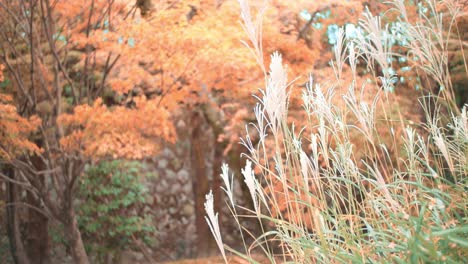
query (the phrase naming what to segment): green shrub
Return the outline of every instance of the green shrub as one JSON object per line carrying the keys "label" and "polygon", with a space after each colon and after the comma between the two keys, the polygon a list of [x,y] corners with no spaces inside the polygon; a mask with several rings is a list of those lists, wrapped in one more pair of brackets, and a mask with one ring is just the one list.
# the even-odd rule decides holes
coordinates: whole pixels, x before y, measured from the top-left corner
{"label": "green shrub", "polygon": [[88,251],[95,253],[98,259],[102,261],[110,255],[118,258],[118,253],[125,249],[134,249],[136,239],[141,240],[146,244],[150,244],[155,231],[152,225],[150,216],[144,211],[146,204],[145,199],[147,195],[147,190],[142,182],[142,163],[116,160],[108,162],[102,162],[87,169],[80,185],[79,196],[81,203],[78,210],[78,219],[80,230],[84,238]]}

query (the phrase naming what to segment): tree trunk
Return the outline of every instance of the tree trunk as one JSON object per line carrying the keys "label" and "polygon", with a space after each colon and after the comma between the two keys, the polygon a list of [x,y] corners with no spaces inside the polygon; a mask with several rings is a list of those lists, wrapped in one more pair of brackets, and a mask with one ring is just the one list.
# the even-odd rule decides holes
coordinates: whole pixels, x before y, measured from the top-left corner
{"label": "tree trunk", "polygon": [[222,169],[221,169],[224,159],[224,151],[228,144],[228,140],[218,141],[219,136],[224,132],[224,128],[226,124],[224,116],[224,113],[221,108],[217,107],[217,103],[210,97],[210,101],[206,103],[201,106],[204,116],[213,133],[213,140],[212,145],[214,148],[214,155],[212,158],[213,162],[212,173],[212,184],[211,188],[213,192],[214,204],[214,211],[219,212],[218,219],[221,226],[222,221],[222,217],[221,208],[223,204],[221,188],[222,180],[220,176]]}
{"label": "tree trunk", "polygon": [[[30,208],[28,210],[28,218],[25,222],[26,227],[25,244],[26,249],[29,259],[33,259],[34,263],[41,264],[50,263],[49,248],[48,223],[48,219],[46,216],[34,209]],[[30,192],[28,192],[26,198],[26,202],[31,205],[38,208],[42,208],[42,204],[40,200]],[[34,166],[38,171],[47,169],[42,160],[35,156],[32,159]],[[40,180],[43,184],[45,180],[43,175],[40,175]]]}
{"label": "tree trunk", "polygon": [[214,207],[215,212],[219,212],[218,219],[221,226],[223,215],[221,212],[221,208],[223,205],[222,190],[221,192],[222,183],[222,179],[220,175],[223,169],[221,169],[224,159],[223,153],[226,146],[227,145],[225,141],[221,142],[218,142],[219,133],[216,133],[216,129],[215,132],[213,145],[215,149],[214,151],[213,164],[213,173],[212,171],[213,179],[211,188],[213,189]]}
{"label": "tree trunk", "polygon": [[[7,182],[6,213],[7,227],[10,246],[11,251],[14,263],[19,264],[29,264],[30,262],[25,250],[22,242],[21,235],[19,227],[19,221],[16,203],[18,202],[18,193],[22,190],[12,182]],[[15,180],[14,170],[11,168],[5,168],[5,173],[11,180]]]}
{"label": "tree trunk", "polygon": [[205,257],[209,255],[211,250],[211,244],[213,243],[213,239],[207,223],[204,217],[205,215],[204,204],[205,200],[205,196],[209,191],[209,186],[207,174],[207,169],[205,161],[205,155],[207,155],[208,151],[206,147],[206,140],[204,140],[206,134],[203,130],[203,124],[206,122],[201,113],[195,112],[192,117],[192,135],[191,139],[192,143],[191,155],[193,191],[195,204],[195,220],[197,240],[196,239],[197,257]]}
{"label": "tree trunk", "polygon": [[[48,224],[48,218],[41,213],[36,210],[29,208],[27,214],[28,218],[25,222],[26,228],[25,243],[27,255],[28,255],[30,259],[34,259],[34,263],[43,264],[50,263],[49,256],[49,247]],[[40,200],[28,191],[26,198],[27,203],[35,207],[40,208],[42,207]]]}
{"label": "tree trunk", "polygon": [[152,1],[150,0],[137,0],[136,3],[136,7],[140,9],[141,15],[144,17],[150,14],[151,10],[153,7]]}
{"label": "tree trunk", "polygon": [[64,229],[68,240],[70,244],[70,248],[75,264],[89,264],[89,262],[85,248],[82,240],[80,231],[79,230],[75,212],[73,208],[68,209],[68,215],[66,216],[66,220],[64,224]]}

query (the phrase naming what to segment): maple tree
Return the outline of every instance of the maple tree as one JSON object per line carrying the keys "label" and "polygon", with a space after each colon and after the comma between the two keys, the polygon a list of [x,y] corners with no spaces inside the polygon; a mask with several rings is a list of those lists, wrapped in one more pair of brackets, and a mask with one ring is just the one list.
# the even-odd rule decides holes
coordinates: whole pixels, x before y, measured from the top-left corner
{"label": "maple tree", "polygon": [[12,100],[11,96],[0,94],[0,131],[2,132],[0,136],[0,158],[6,160],[11,160],[25,153],[37,153],[39,150],[38,146],[29,141],[28,138],[31,133],[36,130],[39,120],[36,116],[28,119],[18,115],[17,109],[11,104]]}
{"label": "maple tree", "polygon": [[[35,206],[44,208],[39,210],[63,224],[72,255],[76,263],[89,263],[77,224],[74,203],[78,176],[82,174],[85,164],[103,159],[121,157],[129,159],[137,159],[157,153],[161,140],[174,141],[174,130],[167,117],[168,111],[142,96],[132,99],[133,104],[121,104],[114,100],[102,101],[105,96],[106,77],[118,57],[107,56],[108,64],[97,67],[96,58],[99,45],[91,41],[94,33],[112,21],[113,15],[124,12],[124,7],[112,1],[24,1],[3,1],[1,5],[2,38],[1,61],[6,67],[6,76],[12,81],[1,96],[1,160],[15,170],[13,175],[2,175],[4,179],[12,183],[21,183],[35,200]],[[24,256],[20,256],[22,263],[31,262]],[[16,247],[20,248],[21,239],[15,239]],[[73,39],[85,42],[84,46],[78,45]],[[97,80],[97,73],[101,71],[101,81]]]}

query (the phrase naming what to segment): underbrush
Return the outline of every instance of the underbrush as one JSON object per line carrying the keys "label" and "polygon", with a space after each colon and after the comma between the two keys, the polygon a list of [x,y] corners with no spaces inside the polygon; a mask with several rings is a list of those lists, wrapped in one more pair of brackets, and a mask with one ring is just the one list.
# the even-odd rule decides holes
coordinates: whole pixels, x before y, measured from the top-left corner
{"label": "underbrush", "polygon": [[[404,1],[394,0],[389,4],[401,24],[398,34],[407,40],[404,53],[397,53],[391,48],[390,33],[381,23],[381,18],[365,13],[359,25],[363,29],[350,39],[341,28],[338,32],[332,65],[334,76],[320,85],[311,78],[302,94],[304,122],[300,124],[288,122],[290,91],[286,69],[278,52],[271,55],[270,73],[265,73],[265,88],[258,97],[258,103],[254,110],[256,122],[247,125],[245,137],[241,141],[246,148],[246,165],[241,173],[252,198],[252,208],[244,208],[237,205],[233,192],[233,176],[227,165],[223,166],[222,177],[228,205],[243,237],[253,237],[255,241],[249,245],[244,242],[245,252],[239,252],[223,244],[211,193],[207,195],[206,209],[208,223],[223,255],[226,249],[254,263],[252,252],[262,251],[271,262],[322,263],[468,263],[467,186],[468,164],[468,104],[461,109],[457,108],[449,70],[446,47],[454,41],[451,33],[461,12],[455,1],[425,1],[431,15],[419,14],[416,20],[408,14]],[[391,57],[402,57],[411,62],[411,70],[436,84],[437,91],[430,89],[422,90],[419,101],[415,101],[410,107],[421,108],[422,118],[417,120],[407,119],[399,106],[395,90],[398,77],[389,64]],[[254,22],[248,2],[240,0],[243,23],[258,62],[262,63],[261,34],[261,15]],[[261,230],[260,235],[242,226],[240,219],[248,216],[257,220]],[[359,75],[356,68],[366,66],[374,82],[370,83]]]}
{"label": "underbrush", "polygon": [[101,162],[88,168],[80,186],[79,193],[80,202],[78,212],[78,223],[87,247],[88,254],[94,257],[94,263],[119,262],[123,251],[130,250],[143,251],[143,247],[154,243],[152,239],[156,231],[151,224],[151,216],[149,212],[149,205],[146,200],[148,193],[140,175],[144,174],[144,168],[141,163],[122,160]]}

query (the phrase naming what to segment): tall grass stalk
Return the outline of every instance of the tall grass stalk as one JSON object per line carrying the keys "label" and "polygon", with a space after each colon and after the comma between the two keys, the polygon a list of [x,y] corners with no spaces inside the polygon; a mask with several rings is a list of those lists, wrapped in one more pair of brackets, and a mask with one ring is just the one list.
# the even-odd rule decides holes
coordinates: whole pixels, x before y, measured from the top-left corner
{"label": "tall grass stalk", "polygon": [[[403,32],[409,40],[409,54],[416,54],[422,61],[419,67],[443,88],[438,95],[426,95],[419,102],[426,115],[426,121],[406,120],[401,112],[391,111],[399,101],[393,95],[395,74],[389,71],[388,58],[393,55],[388,45],[387,30],[381,23],[382,19],[366,13],[361,21],[364,33],[354,39],[347,39],[341,31],[339,45],[334,47],[335,60],[332,64],[336,79],[323,84],[316,83],[311,77],[302,95],[303,107],[308,119],[300,130],[288,122],[288,105],[289,97],[286,67],[282,65],[281,55],[275,52],[271,58],[270,72],[265,74],[266,86],[254,110],[257,123],[246,125],[246,136],[240,141],[246,148],[246,167],[241,171],[253,202],[253,209],[246,209],[235,204],[232,185],[234,181],[228,177],[227,166],[223,167],[223,178],[229,206],[242,234],[245,252],[238,252],[222,243],[216,217],[210,206],[208,213],[212,230],[223,254],[226,248],[255,264],[253,252],[257,249],[267,255],[270,262],[317,263],[421,263],[431,262],[458,263],[468,262],[467,188],[468,160],[468,105],[456,110],[447,57],[447,30],[444,26],[440,6],[447,6],[445,15],[457,16],[460,11],[449,1],[427,1],[433,16],[421,16],[415,23],[411,23],[403,0],[396,0],[389,2],[406,26]],[[245,29],[257,60],[264,70],[260,34],[261,25],[252,23],[247,1],[240,1]],[[357,76],[358,61],[364,61],[378,82],[373,86]],[[261,225],[260,234],[241,226],[240,218],[251,216]],[[445,112],[438,111],[443,103],[449,106],[449,122],[441,122]],[[254,145],[250,133],[256,130],[259,142]],[[254,243],[245,246],[244,236],[252,236]],[[354,78],[346,84],[345,73]],[[343,100],[339,107],[335,100]],[[347,92],[339,94],[343,87]]]}

